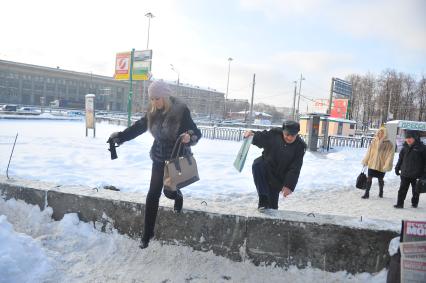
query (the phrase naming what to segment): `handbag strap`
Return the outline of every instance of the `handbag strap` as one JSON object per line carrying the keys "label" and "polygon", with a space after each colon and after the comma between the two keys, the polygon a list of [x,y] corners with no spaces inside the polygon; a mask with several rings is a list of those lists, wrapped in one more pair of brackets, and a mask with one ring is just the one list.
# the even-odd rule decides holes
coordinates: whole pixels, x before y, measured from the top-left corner
{"label": "handbag strap", "polygon": [[181,140],[185,133],[182,133],[177,139],[175,143],[171,154],[170,159],[171,160],[177,157],[179,153],[181,150],[182,144]]}

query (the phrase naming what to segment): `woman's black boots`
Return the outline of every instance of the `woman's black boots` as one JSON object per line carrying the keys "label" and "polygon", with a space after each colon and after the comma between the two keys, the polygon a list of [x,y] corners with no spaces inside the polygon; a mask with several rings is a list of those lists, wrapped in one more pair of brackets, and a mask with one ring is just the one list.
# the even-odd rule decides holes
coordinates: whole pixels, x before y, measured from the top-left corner
{"label": "woman's black boots", "polygon": [[378,181],[379,185],[379,197],[382,198],[383,198],[383,191],[384,185],[384,181],[383,179],[379,179]]}
{"label": "woman's black boots", "polygon": [[371,180],[367,180],[365,190],[365,194],[361,197],[364,199],[368,199],[369,197],[369,192],[371,188],[372,182]]}
{"label": "woman's black boots", "polygon": [[139,247],[142,249],[144,249],[148,247],[150,239],[152,239],[154,235],[152,233],[151,235],[147,235],[144,233],[141,239],[141,241]]}

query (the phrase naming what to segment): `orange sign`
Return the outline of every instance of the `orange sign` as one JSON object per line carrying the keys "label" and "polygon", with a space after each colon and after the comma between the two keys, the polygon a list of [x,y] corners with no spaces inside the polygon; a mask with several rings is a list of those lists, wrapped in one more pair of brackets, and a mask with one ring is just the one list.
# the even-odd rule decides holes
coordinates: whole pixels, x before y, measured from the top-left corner
{"label": "orange sign", "polygon": [[117,53],[116,58],[115,73],[114,78],[117,80],[129,80],[130,74],[131,54],[131,52],[125,52],[121,53]]}

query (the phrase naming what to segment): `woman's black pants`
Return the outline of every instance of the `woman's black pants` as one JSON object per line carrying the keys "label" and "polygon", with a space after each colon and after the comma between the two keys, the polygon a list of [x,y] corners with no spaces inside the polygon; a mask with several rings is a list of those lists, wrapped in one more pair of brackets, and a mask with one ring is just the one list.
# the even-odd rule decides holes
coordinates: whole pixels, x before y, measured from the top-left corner
{"label": "woman's black pants", "polygon": [[[159,205],[159,201],[163,187],[164,166],[165,166],[164,162],[158,162],[154,161],[152,167],[150,186],[146,199],[145,211],[144,228],[142,239],[148,242],[154,235],[154,229]],[[176,191],[176,192],[165,194],[168,198],[172,199],[176,199],[177,197],[181,197],[180,191]]]}

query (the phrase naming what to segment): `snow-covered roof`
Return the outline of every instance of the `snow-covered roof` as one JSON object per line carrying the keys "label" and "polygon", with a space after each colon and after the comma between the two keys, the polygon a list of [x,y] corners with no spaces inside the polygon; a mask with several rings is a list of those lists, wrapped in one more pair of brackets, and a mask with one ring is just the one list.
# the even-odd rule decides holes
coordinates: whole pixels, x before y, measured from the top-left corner
{"label": "snow-covered roof", "polygon": [[403,129],[416,130],[422,131],[426,131],[426,122],[421,121],[417,121],[399,120],[395,120],[385,123],[388,124],[397,124],[399,128]]}

